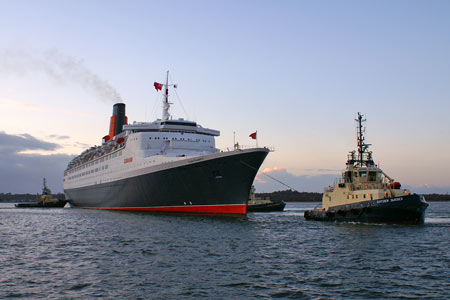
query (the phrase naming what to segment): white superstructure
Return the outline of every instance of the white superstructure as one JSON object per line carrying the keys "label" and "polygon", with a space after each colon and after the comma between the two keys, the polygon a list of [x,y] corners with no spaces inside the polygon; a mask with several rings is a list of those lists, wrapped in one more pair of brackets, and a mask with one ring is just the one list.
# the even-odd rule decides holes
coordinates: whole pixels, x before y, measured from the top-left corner
{"label": "white superstructure", "polygon": [[164,85],[165,89],[163,100],[163,119],[158,119],[153,122],[135,122],[129,125],[123,125],[123,130],[113,137],[107,136],[103,139],[101,146],[95,146],[83,152],[70,163],[64,174],[64,189],[70,189],[110,182],[134,176],[140,173],[145,173],[152,170],[157,171],[169,167],[173,167],[171,163],[179,161],[190,161],[186,159],[220,152],[215,146],[215,137],[220,135],[220,131],[201,127],[195,122],[182,119],[172,119],[169,112],[170,104],[168,100],[168,77],[167,73],[166,85],[158,84],[160,88]]}

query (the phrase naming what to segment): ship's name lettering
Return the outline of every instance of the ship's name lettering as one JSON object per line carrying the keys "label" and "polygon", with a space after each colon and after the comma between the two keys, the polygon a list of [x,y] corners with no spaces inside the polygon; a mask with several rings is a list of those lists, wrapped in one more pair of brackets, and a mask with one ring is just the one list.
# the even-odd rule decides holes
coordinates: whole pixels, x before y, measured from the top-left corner
{"label": "ship's name lettering", "polygon": [[403,198],[401,197],[397,197],[399,198],[395,198],[391,199],[391,202],[394,202],[403,200]]}
{"label": "ship's name lettering", "polygon": [[378,205],[380,203],[385,203],[394,202],[401,201],[404,199],[401,197],[397,197],[399,198],[386,199],[382,199],[377,201]]}
{"label": "ship's name lettering", "polygon": [[124,163],[129,163],[133,161],[133,157],[129,157],[131,158],[126,158],[124,159]]}

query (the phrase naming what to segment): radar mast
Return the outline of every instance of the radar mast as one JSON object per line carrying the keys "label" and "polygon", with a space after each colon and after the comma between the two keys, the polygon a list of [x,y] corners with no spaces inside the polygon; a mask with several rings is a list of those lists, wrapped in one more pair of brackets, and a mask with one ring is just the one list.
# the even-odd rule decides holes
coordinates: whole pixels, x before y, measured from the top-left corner
{"label": "radar mast", "polygon": [[170,116],[169,110],[170,106],[171,103],[168,101],[169,94],[168,90],[169,86],[168,83],[169,71],[167,71],[166,82],[165,87],[165,91],[163,99],[163,111],[162,120],[165,121],[169,120]]}
{"label": "radar mast", "polygon": [[357,159],[358,161],[358,165],[361,167],[365,165],[366,166],[373,166],[374,164],[373,160],[372,159],[372,152],[367,149],[372,145],[370,144],[366,144],[364,135],[365,133],[365,128],[363,124],[366,120],[367,119],[363,119],[363,115],[362,114],[358,112],[358,118],[354,120],[357,122],[357,137],[358,155]]}
{"label": "radar mast", "polygon": [[[350,154],[348,158],[347,165],[355,165],[361,167],[365,166],[369,167],[374,166],[374,162],[372,158],[372,151],[368,151],[368,148],[372,145],[366,143],[364,133],[365,135],[365,128],[363,124],[367,120],[364,119],[362,114],[358,112],[358,116],[356,120],[357,138],[357,153],[354,151],[350,152]],[[355,156],[356,153],[356,158]]]}

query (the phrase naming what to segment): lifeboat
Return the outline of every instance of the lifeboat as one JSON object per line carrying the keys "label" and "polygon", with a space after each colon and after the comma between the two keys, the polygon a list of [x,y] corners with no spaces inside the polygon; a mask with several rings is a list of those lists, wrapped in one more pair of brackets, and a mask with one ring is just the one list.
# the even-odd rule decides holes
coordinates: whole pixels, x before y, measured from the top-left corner
{"label": "lifeboat", "polygon": [[392,182],[394,183],[390,183],[388,186],[388,188],[393,189],[399,189],[401,188],[401,184],[398,182]]}

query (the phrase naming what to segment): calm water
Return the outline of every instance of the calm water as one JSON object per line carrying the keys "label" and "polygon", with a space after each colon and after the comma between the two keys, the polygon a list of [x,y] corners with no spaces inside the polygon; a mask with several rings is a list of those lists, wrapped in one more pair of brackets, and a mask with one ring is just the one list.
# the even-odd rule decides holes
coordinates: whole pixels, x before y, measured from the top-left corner
{"label": "calm water", "polygon": [[450,203],[431,203],[427,213],[426,224],[422,226],[404,226],[324,223],[304,220],[303,211],[314,207],[314,203],[288,203],[285,212],[269,213],[252,213],[245,219],[155,215],[74,209],[14,209],[11,204],[0,204],[0,298],[117,299],[390,299],[450,299]]}

